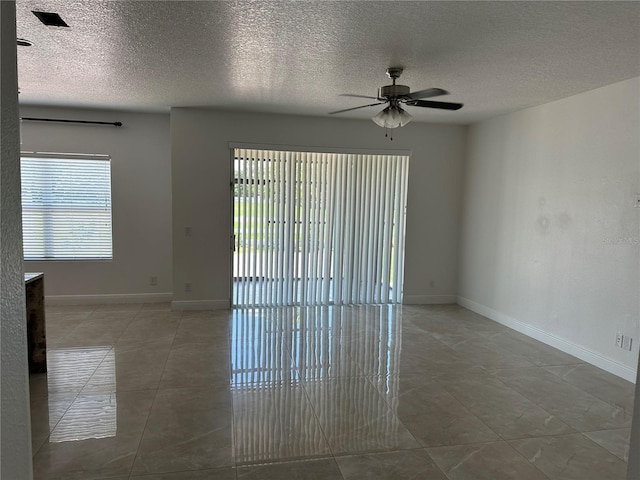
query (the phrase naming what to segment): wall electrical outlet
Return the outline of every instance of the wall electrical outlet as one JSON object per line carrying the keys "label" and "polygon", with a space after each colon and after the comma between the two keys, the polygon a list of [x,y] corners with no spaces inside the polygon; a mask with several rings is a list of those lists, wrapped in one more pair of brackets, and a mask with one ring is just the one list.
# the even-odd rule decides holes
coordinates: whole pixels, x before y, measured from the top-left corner
{"label": "wall electrical outlet", "polygon": [[628,336],[623,336],[622,348],[625,350],[630,351],[631,351],[632,347],[632,338]]}
{"label": "wall electrical outlet", "polygon": [[151,276],[150,279],[150,285],[153,286],[157,286],[158,282],[158,278],[155,276]]}
{"label": "wall electrical outlet", "polygon": [[622,332],[617,332],[616,335],[616,346],[620,348],[624,347],[623,346],[623,342],[624,336]]}
{"label": "wall electrical outlet", "polygon": [[184,286],[184,291],[187,292],[191,292],[192,290],[192,284],[190,283],[185,283]]}

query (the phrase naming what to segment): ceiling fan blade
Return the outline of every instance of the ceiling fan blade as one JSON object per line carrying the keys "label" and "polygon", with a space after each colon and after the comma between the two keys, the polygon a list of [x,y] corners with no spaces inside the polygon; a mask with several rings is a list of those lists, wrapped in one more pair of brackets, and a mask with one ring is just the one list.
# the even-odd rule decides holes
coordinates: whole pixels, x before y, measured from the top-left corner
{"label": "ceiling fan blade", "polygon": [[406,97],[414,100],[433,97],[443,95],[449,94],[449,92],[445,90],[438,88],[431,88],[427,89],[409,93]]}
{"label": "ceiling fan blade", "polygon": [[334,114],[341,113],[349,111],[358,109],[372,106],[379,105],[386,103],[387,102],[379,102],[377,103],[370,104],[368,105],[364,105],[356,107],[346,109],[330,112],[328,113],[330,114]]}
{"label": "ceiling fan blade", "polygon": [[378,97],[367,96],[363,95],[353,94],[340,94],[339,96],[353,97],[358,98],[362,98],[378,100]]}
{"label": "ceiling fan blade", "polygon": [[425,107],[432,108],[450,110],[457,110],[463,107],[463,104],[459,103],[447,102],[442,102],[419,100],[407,101],[405,105],[412,106]]}

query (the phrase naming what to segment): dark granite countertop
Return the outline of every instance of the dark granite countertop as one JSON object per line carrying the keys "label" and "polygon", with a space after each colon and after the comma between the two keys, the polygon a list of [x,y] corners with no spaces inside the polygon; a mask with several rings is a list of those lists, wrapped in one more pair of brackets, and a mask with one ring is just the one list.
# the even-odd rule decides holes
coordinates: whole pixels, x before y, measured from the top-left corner
{"label": "dark granite countertop", "polygon": [[25,284],[26,284],[39,278],[43,277],[44,274],[41,272],[33,273],[35,272],[28,272],[30,273],[25,273],[24,276]]}

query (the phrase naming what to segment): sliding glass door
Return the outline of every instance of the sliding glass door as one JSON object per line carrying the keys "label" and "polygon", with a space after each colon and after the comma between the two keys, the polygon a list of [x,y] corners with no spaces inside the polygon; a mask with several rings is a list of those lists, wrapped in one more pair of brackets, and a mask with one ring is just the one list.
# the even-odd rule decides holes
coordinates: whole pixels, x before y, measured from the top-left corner
{"label": "sliding glass door", "polygon": [[263,150],[234,148],[234,228],[233,306],[310,305],[383,303],[401,303],[404,253],[405,213],[409,156]]}

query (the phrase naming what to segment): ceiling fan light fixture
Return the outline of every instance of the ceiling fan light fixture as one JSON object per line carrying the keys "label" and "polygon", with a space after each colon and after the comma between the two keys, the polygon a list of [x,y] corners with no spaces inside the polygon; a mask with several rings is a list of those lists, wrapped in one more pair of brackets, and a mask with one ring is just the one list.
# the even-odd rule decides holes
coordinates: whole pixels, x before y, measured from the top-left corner
{"label": "ceiling fan light fixture", "polygon": [[373,122],[379,126],[385,128],[395,128],[402,127],[409,123],[412,119],[412,116],[399,106],[388,106],[372,118]]}
{"label": "ceiling fan light fixture", "polygon": [[413,118],[410,114],[403,109],[399,107],[398,108],[400,120],[400,127],[402,127],[408,124]]}
{"label": "ceiling fan light fixture", "polygon": [[386,107],[373,117],[372,120],[376,124],[381,127],[386,127],[386,120],[389,108],[390,107]]}

